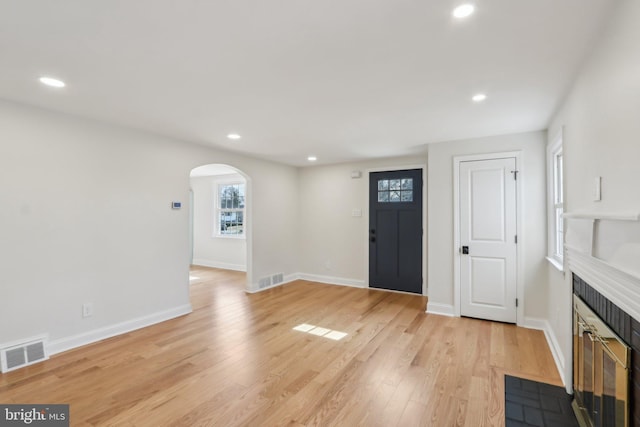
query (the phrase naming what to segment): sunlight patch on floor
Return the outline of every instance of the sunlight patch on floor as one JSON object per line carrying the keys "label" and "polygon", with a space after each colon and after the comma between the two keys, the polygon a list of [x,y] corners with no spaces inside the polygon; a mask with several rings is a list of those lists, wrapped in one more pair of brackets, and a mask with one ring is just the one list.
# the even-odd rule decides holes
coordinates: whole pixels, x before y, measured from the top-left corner
{"label": "sunlight patch on floor", "polygon": [[349,334],[344,332],[336,331],[309,324],[304,323],[291,328],[294,330],[308,333],[313,335],[320,336],[334,340],[340,340]]}

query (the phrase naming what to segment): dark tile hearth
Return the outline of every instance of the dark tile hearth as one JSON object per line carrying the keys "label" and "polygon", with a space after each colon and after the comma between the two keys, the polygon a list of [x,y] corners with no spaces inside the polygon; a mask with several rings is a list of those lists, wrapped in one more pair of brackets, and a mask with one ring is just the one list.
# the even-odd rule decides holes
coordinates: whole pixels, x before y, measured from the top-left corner
{"label": "dark tile hearth", "polygon": [[511,376],[505,374],[505,407],[506,427],[579,427],[571,406],[571,396],[561,387]]}

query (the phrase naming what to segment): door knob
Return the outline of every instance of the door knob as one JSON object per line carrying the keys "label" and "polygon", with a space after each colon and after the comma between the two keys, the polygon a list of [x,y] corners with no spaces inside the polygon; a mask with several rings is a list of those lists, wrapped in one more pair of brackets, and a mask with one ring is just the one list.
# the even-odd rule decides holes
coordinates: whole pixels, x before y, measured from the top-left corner
{"label": "door knob", "polygon": [[469,254],[469,247],[467,246],[462,246],[462,254]]}

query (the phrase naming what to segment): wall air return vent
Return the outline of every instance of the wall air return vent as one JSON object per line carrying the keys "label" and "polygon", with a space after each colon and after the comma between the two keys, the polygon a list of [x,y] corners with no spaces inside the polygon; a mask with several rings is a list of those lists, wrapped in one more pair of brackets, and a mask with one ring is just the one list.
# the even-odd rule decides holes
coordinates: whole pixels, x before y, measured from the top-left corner
{"label": "wall air return vent", "polygon": [[1,371],[4,373],[45,360],[49,358],[46,350],[44,338],[39,338],[5,347],[0,350],[0,355]]}
{"label": "wall air return vent", "polygon": [[283,273],[277,273],[279,274],[274,274],[272,277],[272,284],[278,284],[283,282],[284,281],[284,277]]}
{"label": "wall air return vent", "polygon": [[267,287],[271,286],[271,277],[264,277],[259,280],[258,285],[259,289],[267,288]]}

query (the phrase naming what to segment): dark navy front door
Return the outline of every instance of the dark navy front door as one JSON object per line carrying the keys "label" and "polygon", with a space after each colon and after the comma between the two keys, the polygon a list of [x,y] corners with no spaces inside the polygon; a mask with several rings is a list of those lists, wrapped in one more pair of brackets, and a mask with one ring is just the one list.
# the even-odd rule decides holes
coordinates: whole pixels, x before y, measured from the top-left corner
{"label": "dark navy front door", "polygon": [[392,171],[370,173],[369,264],[369,283],[371,287],[422,294],[422,169]]}

